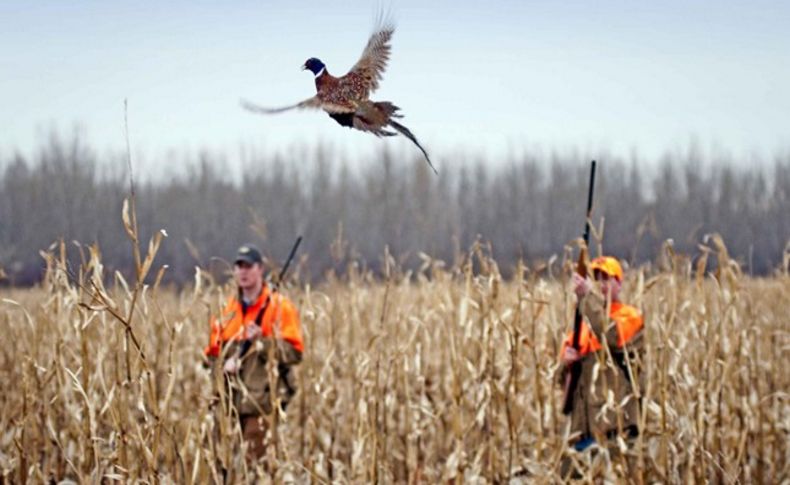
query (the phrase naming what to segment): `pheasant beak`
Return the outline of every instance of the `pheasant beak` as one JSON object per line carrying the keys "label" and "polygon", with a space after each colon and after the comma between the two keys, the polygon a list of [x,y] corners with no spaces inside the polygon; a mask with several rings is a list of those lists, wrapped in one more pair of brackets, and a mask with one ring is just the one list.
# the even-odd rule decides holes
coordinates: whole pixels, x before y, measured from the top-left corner
{"label": "pheasant beak", "polygon": [[301,66],[301,70],[305,70],[308,69],[306,64],[304,64]]}

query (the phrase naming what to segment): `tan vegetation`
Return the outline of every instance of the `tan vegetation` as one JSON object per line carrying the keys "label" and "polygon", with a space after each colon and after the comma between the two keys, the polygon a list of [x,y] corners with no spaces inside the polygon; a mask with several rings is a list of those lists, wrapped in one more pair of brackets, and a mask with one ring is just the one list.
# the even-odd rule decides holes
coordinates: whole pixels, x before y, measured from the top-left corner
{"label": "tan vegetation", "polygon": [[[478,245],[453,269],[427,258],[421,270],[413,274],[402,270],[387,256],[382,280],[354,268],[315,287],[296,285],[286,290],[300,308],[306,339],[305,361],[299,367],[300,392],[271,435],[267,460],[247,467],[236,421],[216,398],[222,380],[203,366],[201,351],[206,342],[208,314],[217,311],[228,288],[215,284],[207,273],[197,273],[194,286],[181,292],[158,287],[159,276],[148,286],[125,282],[119,275],[103,275],[98,250],[86,251],[83,269],[70,273],[64,270],[62,250],[47,255],[49,271],[38,289],[3,290],[0,313],[5,339],[1,352],[0,471],[5,481],[20,483],[68,478],[82,482],[105,480],[193,483],[241,482],[258,476],[278,482],[500,482],[514,476],[526,480],[558,481],[559,462],[567,452],[567,431],[557,379],[559,342],[572,319],[573,301],[565,286],[570,262],[549,272],[520,267],[507,282],[486,250]],[[586,470],[587,477],[604,476],[640,483],[662,482],[778,483],[790,477],[787,350],[789,346],[790,275],[759,279],[741,275],[717,237],[706,248],[710,261],[692,262],[666,248],[657,269],[632,269],[627,273],[625,299],[645,310],[648,361],[641,434],[627,454],[600,452]],[[718,271],[709,274],[705,266],[718,257]],[[149,259],[138,254],[138,270]]]}

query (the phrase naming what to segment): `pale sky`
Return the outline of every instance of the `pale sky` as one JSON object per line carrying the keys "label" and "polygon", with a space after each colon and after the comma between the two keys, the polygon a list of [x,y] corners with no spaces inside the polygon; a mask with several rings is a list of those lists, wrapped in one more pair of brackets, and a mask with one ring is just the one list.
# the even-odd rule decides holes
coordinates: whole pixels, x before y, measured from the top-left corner
{"label": "pale sky", "polygon": [[[396,23],[392,60],[374,100],[389,100],[401,107],[408,125],[441,166],[459,152],[498,156],[523,148],[601,150],[627,155],[634,149],[647,160],[688,144],[690,139],[737,154],[756,153],[767,156],[790,149],[790,1],[649,2],[617,1],[532,2],[499,0],[486,2],[405,0],[389,5]],[[133,150],[155,159],[167,153],[208,149],[235,157],[241,146],[281,151],[306,142],[325,142],[349,154],[368,154],[383,143],[399,150],[417,150],[404,138],[380,139],[341,127],[321,112],[291,112],[272,117],[255,116],[238,108],[241,97],[272,107],[292,103],[314,95],[313,75],[299,68],[308,57],[322,58],[331,74],[342,75],[356,62],[371,32],[378,7],[374,2],[276,1],[190,2],[18,1],[0,2],[0,156],[16,151],[31,155],[52,127],[67,135],[78,124],[88,144],[98,150],[123,150],[123,98],[128,98]]]}

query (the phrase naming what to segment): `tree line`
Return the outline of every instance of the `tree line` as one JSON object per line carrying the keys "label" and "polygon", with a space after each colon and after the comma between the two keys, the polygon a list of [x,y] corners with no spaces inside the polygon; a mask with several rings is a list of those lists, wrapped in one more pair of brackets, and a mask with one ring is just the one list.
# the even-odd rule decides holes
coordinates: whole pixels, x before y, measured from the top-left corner
{"label": "tree line", "polygon": [[[564,247],[581,233],[591,156],[524,151],[501,161],[462,156],[439,158],[440,176],[435,176],[415,154],[384,149],[365,160],[347,162],[339,151],[320,147],[295,154],[255,154],[244,162],[243,177],[232,176],[224,157],[205,153],[185,162],[166,157],[155,165],[170,166],[175,175],[135,173],[138,221],[145,242],[155,230],[164,229],[168,235],[155,263],[169,265],[167,279],[178,284],[193,279],[195,265],[221,272],[242,242],[256,242],[274,261],[285,256],[298,233],[304,236],[302,278],[318,280],[330,270],[343,271],[351,261],[377,270],[385,249],[406,267],[418,267],[421,253],[452,263],[477,240],[490,242],[494,256],[502,269],[512,268],[518,260],[535,261],[562,254]],[[766,274],[779,265],[790,235],[790,155],[776,157],[771,163],[752,164],[726,157],[702,155],[692,147],[685,152],[650,162],[600,155],[594,223],[604,220],[603,242],[607,252],[635,264],[654,260],[664,241],[672,238],[676,251],[694,255],[705,234],[719,233],[747,273]],[[133,268],[132,252],[120,218],[123,199],[129,196],[129,180],[124,156],[100,156],[78,137],[66,141],[54,134],[31,157],[18,154],[0,156],[0,264],[7,276],[5,284],[31,285],[40,279],[43,263],[39,252],[62,238],[74,263],[79,261],[78,243],[99,245],[107,269],[128,272]]]}

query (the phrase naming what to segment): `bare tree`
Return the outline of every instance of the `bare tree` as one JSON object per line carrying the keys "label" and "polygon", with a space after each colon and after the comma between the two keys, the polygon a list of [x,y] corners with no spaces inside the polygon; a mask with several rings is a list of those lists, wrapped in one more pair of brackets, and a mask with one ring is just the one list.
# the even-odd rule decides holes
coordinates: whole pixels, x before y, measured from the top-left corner
{"label": "bare tree", "polygon": [[[420,251],[448,261],[478,238],[491,242],[495,256],[505,272],[519,260],[543,259],[562,252],[563,246],[578,235],[589,157],[553,154],[547,158],[528,153],[506,160],[451,160],[436,178],[412,153],[383,150],[366,162],[361,170],[351,170],[340,154],[324,147],[282,155],[250,155],[241,180],[232,179],[225,157],[205,152],[180,167],[179,175],[147,181],[137,188],[141,237],[147,238],[154,229],[165,227],[170,236],[157,256],[172,269],[166,275],[174,282],[190,281],[195,265],[207,266],[213,256],[228,257],[242,241],[256,241],[274,259],[286,252],[297,232],[304,234],[309,263],[301,276],[318,279],[328,270],[342,271],[351,258],[376,269],[385,245],[407,267],[418,267]],[[672,237],[678,250],[693,253],[705,234],[720,232],[732,253],[750,271],[763,275],[779,265],[790,232],[790,155],[778,156],[771,168],[704,158],[692,147],[686,156],[666,155],[654,167],[636,158],[603,160],[594,222],[605,216],[605,250],[637,263],[652,260],[664,240]],[[124,179],[111,155],[102,160],[77,136],[67,142],[53,134],[30,160],[17,153],[0,162],[0,264],[16,284],[32,284],[40,278],[43,262],[37,252],[58,239],[100,244],[108,268],[129,271],[132,267],[120,218]],[[329,248],[342,232],[345,251],[341,262]],[[70,258],[79,258],[77,246],[69,245]],[[161,165],[174,165],[177,161],[163,160]]]}

